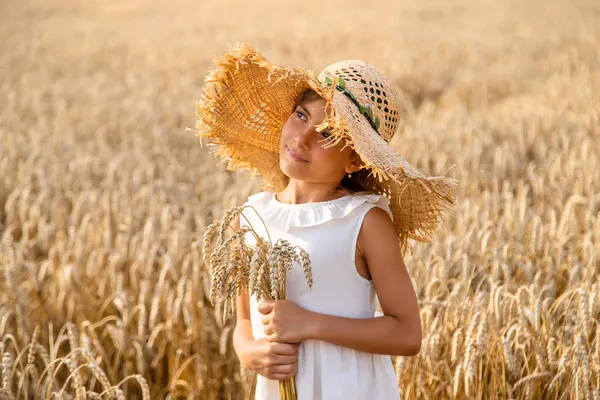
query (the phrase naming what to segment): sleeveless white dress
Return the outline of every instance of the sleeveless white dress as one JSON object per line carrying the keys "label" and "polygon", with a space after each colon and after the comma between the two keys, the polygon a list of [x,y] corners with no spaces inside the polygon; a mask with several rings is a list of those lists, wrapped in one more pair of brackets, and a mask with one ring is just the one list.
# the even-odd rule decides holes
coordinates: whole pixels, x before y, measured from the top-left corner
{"label": "sleeveless white dress", "polygon": [[[241,226],[251,225],[261,237],[268,238],[264,226],[257,214],[264,220],[273,244],[279,239],[285,239],[307,251],[311,260],[313,279],[312,289],[307,286],[302,267],[295,263],[292,272],[287,276],[286,298],[304,308],[319,313],[352,318],[373,318],[376,314],[376,295],[372,282],[360,276],[355,267],[355,250],[357,238],[365,215],[373,207],[381,207],[391,216],[388,199],[384,195],[366,194],[355,194],[329,201],[298,204],[280,203],[272,192],[262,192],[249,197],[245,205],[253,206],[256,211],[246,208],[240,221]],[[317,340],[307,340],[300,344],[296,385],[299,400],[353,400],[366,399],[389,400],[400,398],[398,384],[390,356],[372,354]],[[258,375],[255,396],[256,400],[279,400],[278,382]],[[265,337],[256,299],[251,296],[250,303],[252,331],[255,339]],[[248,243],[255,244],[250,234],[247,239]]]}

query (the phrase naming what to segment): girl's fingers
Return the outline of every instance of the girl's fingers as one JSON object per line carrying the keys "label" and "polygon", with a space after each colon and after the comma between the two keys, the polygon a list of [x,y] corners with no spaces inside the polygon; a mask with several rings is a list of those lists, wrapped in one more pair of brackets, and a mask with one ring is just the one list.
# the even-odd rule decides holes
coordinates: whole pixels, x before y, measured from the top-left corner
{"label": "girl's fingers", "polygon": [[298,348],[298,344],[282,343],[274,341],[273,340],[270,344],[269,351],[272,353],[280,355],[292,355],[296,354],[297,356]]}
{"label": "girl's fingers", "polygon": [[265,325],[269,324],[270,320],[270,319],[269,315],[262,315],[261,317],[261,321],[263,325]]}
{"label": "girl's fingers", "polygon": [[[264,326],[264,331],[265,335],[269,336],[273,335],[274,334],[274,330],[272,326],[271,325],[268,325]],[[269,338],[267,339],[271,340],[270,336]]]}
{"label": "girl's fingers", "polygon": [[288,379],[292,377],[296,374],[297,370],[297,364],[287,364],[283,365],[278,365],[272,366],[268,368],[268,374],[271,378],[269,379],[278,379],[276,380]]}
{"label": "girl's fingers", "polygon": [[270,313],[274,306],[274,301],[264,301],[258,304],[258,311],[262,314],[266,314]]}
{"label": "girl's fingers", "polygon": [[268,340],[272,342],[285,342],[273,331],[275,330],[271,330],[271,333],[266,333],[266,329],[265,332],[267,335],[267,340]]}
{"label": "girl's fingers", "polygon": [[[268,367],[273,367],[288,366],[297,364],[297,356],[295,355],[290,355],[282,356],[276,355],[278,356],[270,356],[266,362]],[[280,372],[282,371],[277,371]]]}

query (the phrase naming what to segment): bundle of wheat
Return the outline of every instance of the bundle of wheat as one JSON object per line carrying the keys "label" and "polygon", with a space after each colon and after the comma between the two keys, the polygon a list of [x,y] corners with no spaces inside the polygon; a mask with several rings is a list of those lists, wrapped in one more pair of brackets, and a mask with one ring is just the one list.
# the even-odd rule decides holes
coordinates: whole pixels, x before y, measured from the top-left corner
{"label": "bundle of wheat", "polygon": [[[273,245],[270,236],[266,240],[255,232],[251,225],[236,230],[231,227],[231,222],[239,215],[243,217],[242,211],[247,208],[256,211],[253,207],[234,207],[226,210],[222,218],[209,226],[204,234],[203,245],[205,263],[211,273],[211,283],[210,296],[213,303],[223,310],[222,315],[223,320],[235,312],[236,301],[243,288],[259,300],[277,300],[286,298],[286,275],[291,272],[294,261],[303,267],[308,287],[312,287],[312,274],[309,255],[305,250],[291,245],[287,240],[279,239]],[[297,393],[294,378],[279,382],[280,400],[297,400]],[[245,239],[247,234],[253,235],[256,245],[249,245]],[[209,252],[214,243],[214,249]]]}

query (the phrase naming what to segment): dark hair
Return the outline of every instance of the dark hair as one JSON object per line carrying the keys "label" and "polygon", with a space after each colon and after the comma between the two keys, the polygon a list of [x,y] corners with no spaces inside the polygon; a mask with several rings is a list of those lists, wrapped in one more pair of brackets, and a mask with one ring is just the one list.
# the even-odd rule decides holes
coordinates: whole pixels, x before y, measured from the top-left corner
{"label": "dark hair", "polygon": [[[344,190],[351,193],[354,193],[366,191],[378,194],[384,194],[384,189],[375,177],[371,175],[369,170],[365,168],[351,174],[350,179],[347,174],[346,174],[336,189],[340,190]],[[321,97],[318,93],[311,89],[304,91],[297,102],[299,103],[315,96]],[[352,155],[360,158],[356,152]]]}
{"label": "dark hair", "polygon": [[375,177],[371,175],[369,169],[362,169],[353,173],[352,173],[350,178],[346,174],[338,186],[338,189],[347,191],[353,193],[361,192],[366,191],[378,194],[383,194],[384,190],[383,189]]}

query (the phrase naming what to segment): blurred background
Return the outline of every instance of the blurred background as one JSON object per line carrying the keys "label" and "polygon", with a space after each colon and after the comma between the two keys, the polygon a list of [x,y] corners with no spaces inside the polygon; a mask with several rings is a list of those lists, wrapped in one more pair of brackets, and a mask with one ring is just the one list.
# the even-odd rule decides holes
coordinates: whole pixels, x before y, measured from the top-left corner
{"label": "blurred background", "polygon": [[411,109],[406,129],[394,137],[393,146],[421,171],[429,175],[446,174],[460,182],[459,197],[452,217],[431,242],[420,244],[406,261],[419,296],[424,330],[423,348],[417,357],[393,359],[403,398],[600,398],[600,159],[600,3],[594,0],[554,1],[309,1],[294,3],[274,1],[55,1],[0,1],[0,280],[1,396],[18,398],[62,396],[82,398],[244,398],[250,390],[253,375],[239,366],[231,345],[232,320],[222,323],[205,296],[208,276],[202,260],[202,237],[207,225],[260,189],[260,182],[243,172],[229,172],[195,136],[195,105],[213,59],[238,41],[252,43],[272,62],[317,70],[342,59],[360,59],[377,66],[406,97]]}

